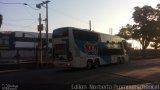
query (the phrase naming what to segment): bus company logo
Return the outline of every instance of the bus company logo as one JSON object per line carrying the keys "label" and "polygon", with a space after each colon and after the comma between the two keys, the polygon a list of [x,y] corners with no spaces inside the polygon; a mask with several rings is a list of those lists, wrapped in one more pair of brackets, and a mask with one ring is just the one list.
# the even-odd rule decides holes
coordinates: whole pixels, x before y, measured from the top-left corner
{"label": "bus company logo", "polygon": [[90,52],[96,52],[97,51],[97,47],[96,44],[89,43],[87,42],[84,46],[85,50],[87,53]]}

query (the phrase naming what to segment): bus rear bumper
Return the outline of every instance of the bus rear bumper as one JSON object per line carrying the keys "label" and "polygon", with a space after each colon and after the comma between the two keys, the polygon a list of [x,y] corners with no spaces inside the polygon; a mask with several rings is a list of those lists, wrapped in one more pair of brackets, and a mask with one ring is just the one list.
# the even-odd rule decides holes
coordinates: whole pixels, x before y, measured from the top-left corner
{"label": "bus rear bumper", "polygon": [[54,61],[53,63],[55,67],[70,68],[71,68],[71,63],[67,61]]}

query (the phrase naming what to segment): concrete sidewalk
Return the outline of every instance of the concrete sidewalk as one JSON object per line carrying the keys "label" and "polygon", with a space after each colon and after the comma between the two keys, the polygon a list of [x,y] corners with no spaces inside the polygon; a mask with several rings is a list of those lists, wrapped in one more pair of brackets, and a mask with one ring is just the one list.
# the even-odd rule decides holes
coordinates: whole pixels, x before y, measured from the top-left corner
{"label": "concrete sidewalk", "polygon": [[0,65],[5,64],[17,64],[19,60],[19,63],[25,63],[30,62],[28,63],[32,62],[36,62],[38,60],[32,59],[26,59],[26,58],[18,60],[14,58],[10,58],[9,60],[8,58],[6,59],[7,58],[2,59],[4,58],[0,59]]}
{"label": "concrete sidewalk", "polygon": [[7,70],[23,69],[29,69],[40,68],[53,67],[52,60],[48,60],[47,62],[43,62],[42,66],[39,61],[35,60],[26,60],[22,59],[24,60],[20,59],[19,62],[20,60],[19,64],[17,59],[0,59],[0,71]]}

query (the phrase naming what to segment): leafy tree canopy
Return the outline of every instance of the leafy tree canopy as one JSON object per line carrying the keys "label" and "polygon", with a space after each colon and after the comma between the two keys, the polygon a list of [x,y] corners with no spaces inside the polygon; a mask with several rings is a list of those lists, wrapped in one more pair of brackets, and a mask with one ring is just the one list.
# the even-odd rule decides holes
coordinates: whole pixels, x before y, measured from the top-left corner
{"label": "leafy tree canopy", "polygon": [[131,38],[132,34],[132,25],[127,24],[126,26],[121,28],[119,33],[116,35],[119,36],[127,40]]}
{"label": "leafy tree canopy", "polygon": [[140,42],[142,46],[143,50],[145,50],[153,39],[154,38],[158,36],[159,36],[160,27],[159,27],[160,17],[159,19],[160,15],[159,16],[160,12],[159,14],[160,11],[157,9],[155,9],[150,6],[146,6],[148,5],[141,7],[143,8],[137,7],[133,8],[136,10],[133,12],[133,16],[134,22],[137,24],[134,24],[132,29],[133,31],[132,38],[136,39],[136,40],[140,41]]}
{"label": "leafy tree canopy", "polygon": [[155,49],[160,48],[160,4],[157,4],[157,8],[153,8],[150,6],[144,5],[146,6],[140,7],[138,7],[138,6],[134,8],[135,12],[134,10],[132,17],[135,23],[136,24],[130,25],[126,25],[125,27],[121,28],[119,33],[116,35],[123,37],[123,38],[128,39],[132,38],[139,41],[141,44],[144,51],[147,47],[148,47],[151,42],[152,42],[151,46],[155,48]]}

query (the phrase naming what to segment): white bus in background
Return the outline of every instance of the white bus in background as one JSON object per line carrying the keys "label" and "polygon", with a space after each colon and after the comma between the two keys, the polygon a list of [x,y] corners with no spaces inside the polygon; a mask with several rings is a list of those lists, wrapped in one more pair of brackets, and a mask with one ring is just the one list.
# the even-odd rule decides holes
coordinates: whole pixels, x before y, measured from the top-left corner
{"label": "white bus in background", "polygon": [[52,36],[53,49],[54,61],[54,65],[57,67],[76,68],[81,68],[85,67],[89,69],[100,66],[100,65],[116,63],[124,63],[128,61],[128,56],[126,52],[126,43],[124,39],[117,36],[110,35],[101,33],[99,33],[87,30],[71,27],[62,27],[64,28],[59,28],[54,30]]}

